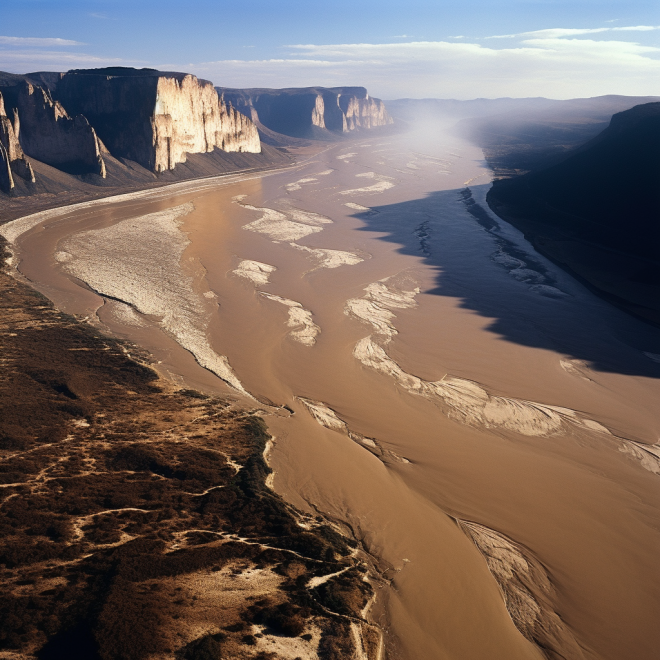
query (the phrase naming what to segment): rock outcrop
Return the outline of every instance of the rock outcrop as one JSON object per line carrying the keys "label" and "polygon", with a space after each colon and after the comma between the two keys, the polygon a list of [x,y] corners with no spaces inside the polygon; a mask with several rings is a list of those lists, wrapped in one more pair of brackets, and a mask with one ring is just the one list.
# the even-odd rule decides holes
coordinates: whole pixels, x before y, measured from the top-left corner
{"label": "rock outcrop", "polygon": [[209,153],[217,148],[226,152],[261,153],[261,147],[258,132],[252,121],[219,99],[218,95],[211,82],[200,80],[191,74],[161,72],[148,69],[111,68],[91,70],[74,70],[64,75],[57,87],[57,98],[73,112],[83,114],[96,129],[103,142],[114,156],[131,160],[155,172],[171,170],[179,163],[186,162],[186,154]]}
{"label": "rock outcrop", "polygon": [[15,128],[15,133],[25,154],[35,159],[69,173],[76,174],[84,174],[93,173],[105,177],[105,164],[103,158],[105,148],[86,118],[82,116],[71,117],[59,101],[55,100],[47,87],[24,81],[18,85],[5,90],[16,117],[20,117],[20,135]]}
{"label": "rock outcrop", "polygon": [[19,140],[20,124],[18,113],[15,108],[13,112],[13,121],[7,116],[2,93],[0,93],[0,189],[8,193],[15,187],[14,178],[15,174],[31,182],[35,181],[34,173],[31,165],[25,156]]}
{"label": "rock outcrop", "polygon": [[320,87],[283,89],[233,89],[216,87],[224,100],[232,105],[261,126],[281,134],[297,138],[328,139],[334,134],[343,134],[362,129],[369,129],[394,123],[381,100],[370,97],[365,88],[359,87],[324,88]]}

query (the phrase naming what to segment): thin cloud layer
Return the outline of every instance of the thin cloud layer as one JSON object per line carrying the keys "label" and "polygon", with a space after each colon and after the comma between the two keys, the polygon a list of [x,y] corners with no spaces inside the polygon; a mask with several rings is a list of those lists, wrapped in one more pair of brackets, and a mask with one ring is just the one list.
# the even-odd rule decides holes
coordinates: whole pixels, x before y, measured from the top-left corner
{"label": "thin cloud layer", "polygon": [[[69,47],[84,44],[66,39],[36,39],[24,37],[0,37],[0,69],[20,72],[114,65],[152,66],[168,70],[187,71],[226,87],[274,87],[362,85],[381,98],[424,97],[453,98],[546,96],[552,98],[569,98],[610,94],[637,95],[660,95],[660,48],[625,39],[658,30],[660,26],[634,26],[583,28],[552,28],[479,39],[461,36],[461,41],[408,41],[392,43],[299,44],[282,47],[282,57],[258,59],[238,59],[203,62],[148,62],[70,51]],[[514,41],[505,45],[497,40],[506,38]]]}
{"label": "thin cloud layer", "polygon": [[[304,44],[289,46],[289,57],[281,59],[209,62],[189,65],[194,72],[225,86],[261,87],[360,84],[368,87],[373,94],[385,98],[418,97],[462,98],[515,96],[545,96],[553,98],[569,98],[610,94],[637,95],[660,95],[660,48],[622,40],[576,38],[577,34],[592,34],[595,30],[550,29],[525,33],[516,46],[499,48],[478,43],[435,41],[377,44],[334,44],[326,45]],[[598,31],[615,31],[608,27]]]}
{"label": "thin cloud layer", "polygon": [[626,27],[612,27],[590,28],[555,28],[524,32],[515,34],[497,35],[485,37],[487,39],[503,39],[523,37],[548,38],[556,38],[576,36],[587,34],[591,34],[620,31],[625,32],[645,32],[659,30],[660,26],[628,26]]}
{"label": "thin cloud layer", "polygon": [[0,49],[0,70],[18,73],[24,73],[38,71],[66,71],[73,68],[90,68],[110,66],[146,66],[145,62],[141,62],[134,60],[126,60],[118,58],[99,57],[84,53],[71,53],[59,51],[41,50],[6,50]]}
{"label": "thin cloud layer", "polygon": [[25,47],[59,47],[78,46],[87,45],[85,43],[59,38],[38,38],[26,37],[4,36],[0,36],[0,45],[6,46]]}

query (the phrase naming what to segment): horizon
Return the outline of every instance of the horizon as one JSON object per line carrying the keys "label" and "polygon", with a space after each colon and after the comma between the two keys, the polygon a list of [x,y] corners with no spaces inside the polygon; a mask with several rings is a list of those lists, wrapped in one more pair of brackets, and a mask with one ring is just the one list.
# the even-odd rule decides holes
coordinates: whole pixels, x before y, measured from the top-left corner
{"label": "horizon", "polygon": [[310,8],[298,0],[288,0],[274,7],[263,0],[258,0],[249,7],[220,6],[207,0],[192,0],[183,14],[174,1],[132,3],[124,0],[19,0],[4,8],[0,40],[0,69],[12,73],[120,66],[187,72],[226,88],[273,88],[363,86],[378,99],[437,98],[461,100],[539,97],[560,100],[610,95],[633,96],[660,96],[660,10],[650,1],[596,3],[586,0],[569,5],[561,2],[471,0],[459,9],[424,0],[401,7],[392,0],[368,1],[355,8],[346,0],[338,0],[329,8]]}

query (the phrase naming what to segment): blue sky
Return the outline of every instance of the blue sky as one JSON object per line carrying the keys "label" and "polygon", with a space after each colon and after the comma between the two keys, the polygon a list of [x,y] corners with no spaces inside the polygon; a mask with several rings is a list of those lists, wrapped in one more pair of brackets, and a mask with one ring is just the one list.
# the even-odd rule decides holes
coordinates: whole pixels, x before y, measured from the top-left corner
{"label": "blue sky", "polygon": [[0,70],[19,72],[113,65],[140,66],[188,71],[222,86],[249,86],[365,85],[373,95],[388,99],[406,97],[467,98],[509,96],[542,96],[564,98],[605,94],[660,95],[660,1],[545,0],[496,1],[492,0],[437,1],[350,0],[303,1],[225,0],[0,0]]}

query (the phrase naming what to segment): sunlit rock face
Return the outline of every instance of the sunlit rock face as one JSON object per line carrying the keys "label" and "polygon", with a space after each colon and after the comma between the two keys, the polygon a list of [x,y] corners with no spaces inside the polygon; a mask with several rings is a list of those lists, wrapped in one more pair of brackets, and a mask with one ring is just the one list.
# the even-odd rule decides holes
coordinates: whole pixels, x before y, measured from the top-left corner
{"label": "sunlit rock face", "polygon": [[250,119],[219,99],[218,94],[210,82],[202,81],[189,74],[117,68],[71,71],[64,75],[57,88],[57,96],[64,106],[87,117],[114,156],[132,160],[156,172],[171,170],[179,163],[185,162],[187,153],[208,153],[218,148],[226,152],[240,152],[261,153],[261,147],[257,129]]}
{"label": "sunlit rock face", "polygon": [[224,100],[230,103],[244,114],[267,128],[282,134],[297,137],[321,139],[331,137],[332,133],[347,133],[361,129],[369,129],[394,123],[381,100],[370,97],[365,87],[315,88],[269,89],[242,89],[216,88]]}
{"label": "sunlit rock face", "polygon": [[0,189],[6,192],[10,191],[15,187],[14,176],[17,175],[31,182],[35,181],[34,173],[31,165],[25,156],[19,140],[20,124],[17,110],[13,110],[13,122],[6,113],[3,95],[0,92]]}

